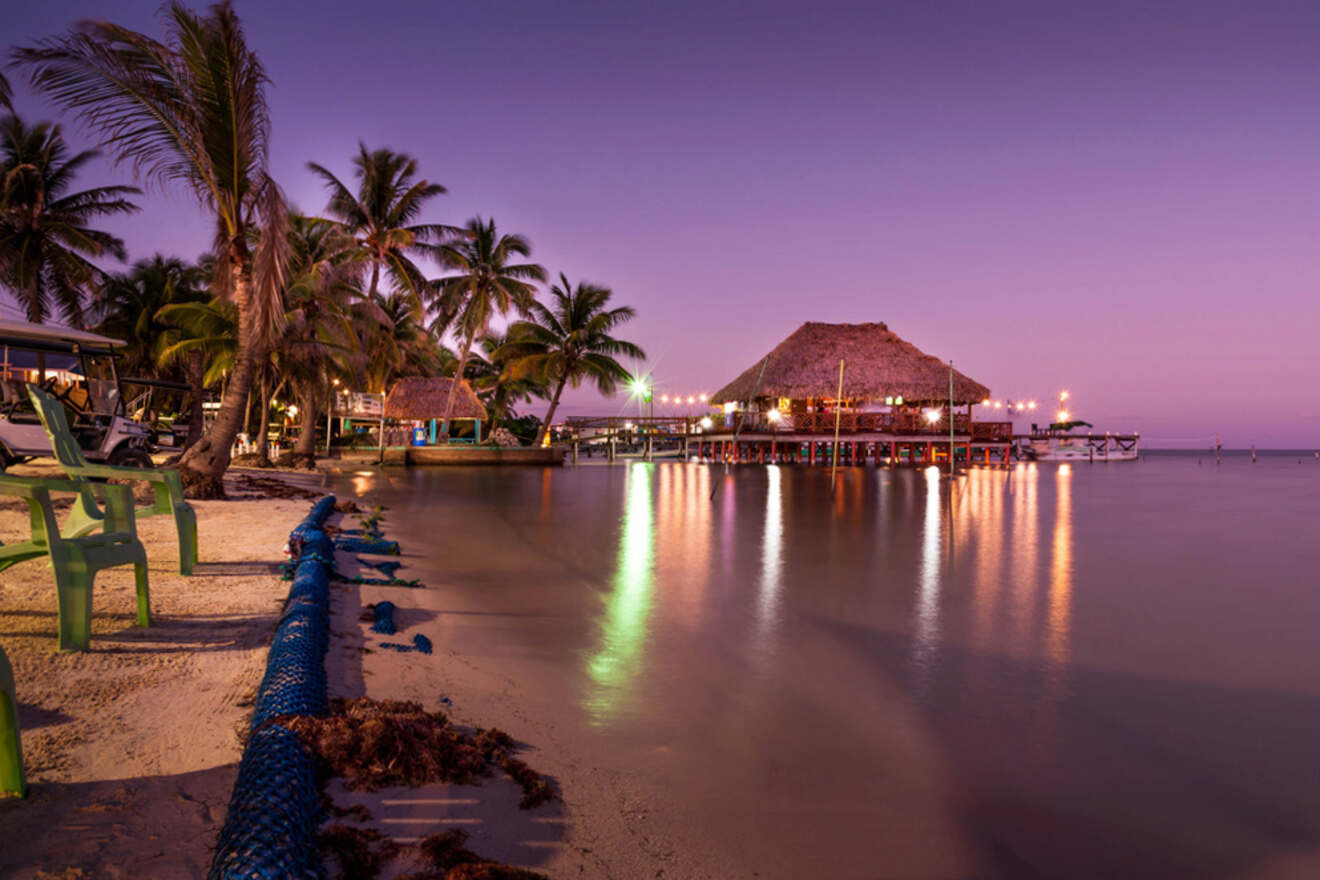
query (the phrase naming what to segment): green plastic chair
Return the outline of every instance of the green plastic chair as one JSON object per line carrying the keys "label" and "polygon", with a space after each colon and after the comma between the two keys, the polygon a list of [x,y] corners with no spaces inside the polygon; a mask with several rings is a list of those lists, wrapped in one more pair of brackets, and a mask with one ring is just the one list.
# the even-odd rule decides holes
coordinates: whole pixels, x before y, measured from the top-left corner
{"label": "green plastic chair", "polygon": [[26,784],[23,768],[13,673],[12,668],[2,648],[0,648],[0,797],[23,797],[26,793]]}
{"label": "green plastic chair", "polygon": [[[59,651],[85,650],[90,642],[93,581],[98,570],[131,563],[135,570],[138,626],[150,626],[147,564],[145,551],[137,536],[131,490],[128,486],[94,483],[84,480],[58,480],[2,474],[0,478],[0,494],[18,497],[27,500],[30,513],[31,540],[25,542],[0,545],[0,571],[20,562],[39,557],[49,557],[55,576],[57,594]],[[79,496],[76,504],[95,512],[102,531],[77,537],[61,536],[50,498],[51,492],[75,493]],[[98,507],[98,498],[104,500],[104,512]]]}
{"label": "green plastic chair", "polygon": [[[182,575],[191,575],[199,555],[196,517],[192,507],[184,500],[181,480],[177,471],[168,469],[134,468],[89,463],[69,428],[64,408],[54,397],[32,384],[27,384],[27,390],[50,439],[55,457],[66,474],[71,478],[136,480],[150,483],[154,492],[154,503],[136,510],[137,517],[172,515],[175,521],[179,550],[179,570]],[[100,527],[100,514],[78,501],[64,526],[65,537],[76,537],[87,534]]]}

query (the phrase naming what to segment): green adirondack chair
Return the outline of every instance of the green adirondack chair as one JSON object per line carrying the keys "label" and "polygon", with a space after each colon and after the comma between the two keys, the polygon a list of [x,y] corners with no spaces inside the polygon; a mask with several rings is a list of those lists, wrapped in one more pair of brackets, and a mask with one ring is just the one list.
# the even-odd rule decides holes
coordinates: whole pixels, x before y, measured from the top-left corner
{"label": "green adirondack chair", "polygon": [[0,797],[22,797],[27,793],[23,768],[13,673],[12,668],[2,648],[0,648]]}
{"label": "green adirondack chair", "polygon": [[[127,486],[95,483],[85,480],[58,480],[2,474],[0,478],[0,494],[18,497],[27,500],[30,513],[31,540],[24,542],[0,545],[0,571],[28,559],[48,556],[55,575],[58,613],[59,650],[66,651],[87,649],[90,639],[93,582],[97,572],[108,567],[130,564],[135,568],[138,626],[150,625],[148,582],[145,550],[137,537],[131,489]],[[96,512],[100,531],[76,537],[61,536],[51,502],[50,492],[74,493],[79,497],[75,504]],[[97,499],[104,500],[104,511],[99,507]]]}
{"label": "green adirondack chair", "polygon": [[[190,576],[198,557],[198,542],[196,516],[191,506],[184,500],[180,476],[176,470],[125,467],[88,463],[69,428],[63,405],[46,392],[29,383],[28,392],[50,439],[55,456],[65,473],[71,478],[136,480],[150,483],[154,492],[154,503],[136,510],[137,517],[172,515],[175,521],[179,551],[179,572]],[[99,512],[84,505],[80,500],[75,506],[64,526],[64,536],[71,537],[85,535],[100,527]]]}

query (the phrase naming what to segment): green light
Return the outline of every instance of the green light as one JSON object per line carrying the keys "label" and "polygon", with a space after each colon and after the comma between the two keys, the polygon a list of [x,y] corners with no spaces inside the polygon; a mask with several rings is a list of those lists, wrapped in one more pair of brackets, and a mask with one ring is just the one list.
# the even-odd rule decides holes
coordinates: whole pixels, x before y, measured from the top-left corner
{"label": "green light", "polygon": [[645,401],[649,401],[651,398],[652,390],[643,378],[638,377],[631,380],[630,387],[633,395],[640,397]]}
{"label": "green light", "polygon": [[655,537],[652,516],[651,478],[653,465],[635,463],[627,471],[626,502],[613,592],[607,601],[601,625],[601,643],[599,651],[587,661],[587,671],[595,686],[585,704],[597,724],[607,721],[615,712],[638,668],[646,633],[646,622],[651,606]]}

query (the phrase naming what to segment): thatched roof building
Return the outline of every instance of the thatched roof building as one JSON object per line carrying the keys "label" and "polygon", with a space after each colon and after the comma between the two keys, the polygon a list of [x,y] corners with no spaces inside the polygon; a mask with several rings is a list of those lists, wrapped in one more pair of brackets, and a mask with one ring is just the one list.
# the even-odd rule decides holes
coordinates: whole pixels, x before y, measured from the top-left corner
{"label": "thatched roof building", "polygon": [[[771,351],[767,359],[760,359],[729,384],[712,395],[711,402],[717,404],[767,398],[832,399],[837,395],[840,359],[844,359],[843,400],[874,401],[902,397],[905,403],[949,401],[949,364],[923,352],[888,329],[885,323],[833,324],[808,321]],[[978,403],[989,396],[989,388],[954,370],[954,405]]]}
{"label": "thatched roof building", "polygon": [[[398,380],[388,394],[385,404],[385,418],[400,420],[423,420],[444,418],[453,379],[448,377],[407,377]],[[465,379],[460,384],[455,394],[451,419],[487,419],[487,412]]]}

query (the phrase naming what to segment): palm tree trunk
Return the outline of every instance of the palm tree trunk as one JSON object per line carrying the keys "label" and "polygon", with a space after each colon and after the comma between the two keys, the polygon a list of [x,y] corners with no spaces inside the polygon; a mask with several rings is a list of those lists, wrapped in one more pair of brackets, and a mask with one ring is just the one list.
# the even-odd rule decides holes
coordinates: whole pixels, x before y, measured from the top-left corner
{"label": "palm tree trunk", "polygon": [[449,439],[449,424],[455,399],[456,391],[459,384],[463,380],[463,376],[475,337],[475,333],[467,338],[457,367],[448,397],[441,426],[441,439],[447,443]]}
{"label": "palm tree trunk", "polygon": [[238,348],[233,369],[214,423],[209,432],[186,452],[178,464],[189,498],[225,498],[222,477],[230,462],[232,445],[244,415],[258,356],[256,327],[249,307],[251,294],[250,260],[240,256],[234,275],[234,301],[238,309]]}
{"label": "palm tree trunk", "polygon": [[264,384],[264,377],[259,372],[254,378],[253,385],[250,389],[244,414],[243,429],[242,433],[248,438],[248,442],[253,442],[255,415],[254,417],[255,400],[261,397],[261,390]]}
{"label": "palm tree trunk", "polygon": [[203,434],[204,424],[204,354],[201,350],[190,353],[188,364],[188,378],[191,389],[191,396],[192,400],[188,432],[184,447],[185,452],[198,442]]}
{"label": "palm tree trunk", "polygon": [[283,388],[286,380],[282,379],[272,388],[266,388],[263,382],[263,393],[261,398],[260,419],[258,429],[258,441],[257,452],[259,465],[268,466],[272,463],[270,458],[268,437],[271,411],[274,400]]}
{"label": "palm tree trunk", "polygon": [[553,417],[560,401],[560,397],[567,381],[567,371],[561,377],[558,383],[549,408],[537,436],[534,446],[538,448],[544,444],[549,432]]}
{"label": "palm tree trunk", "polygon": [[295,449],[295,462],[300,460],[310,466],[315,463],[317,416],[317,405],[318,399],[315,389],[304,389],[300,397],[300,410],[302,417],[299,435]]}

